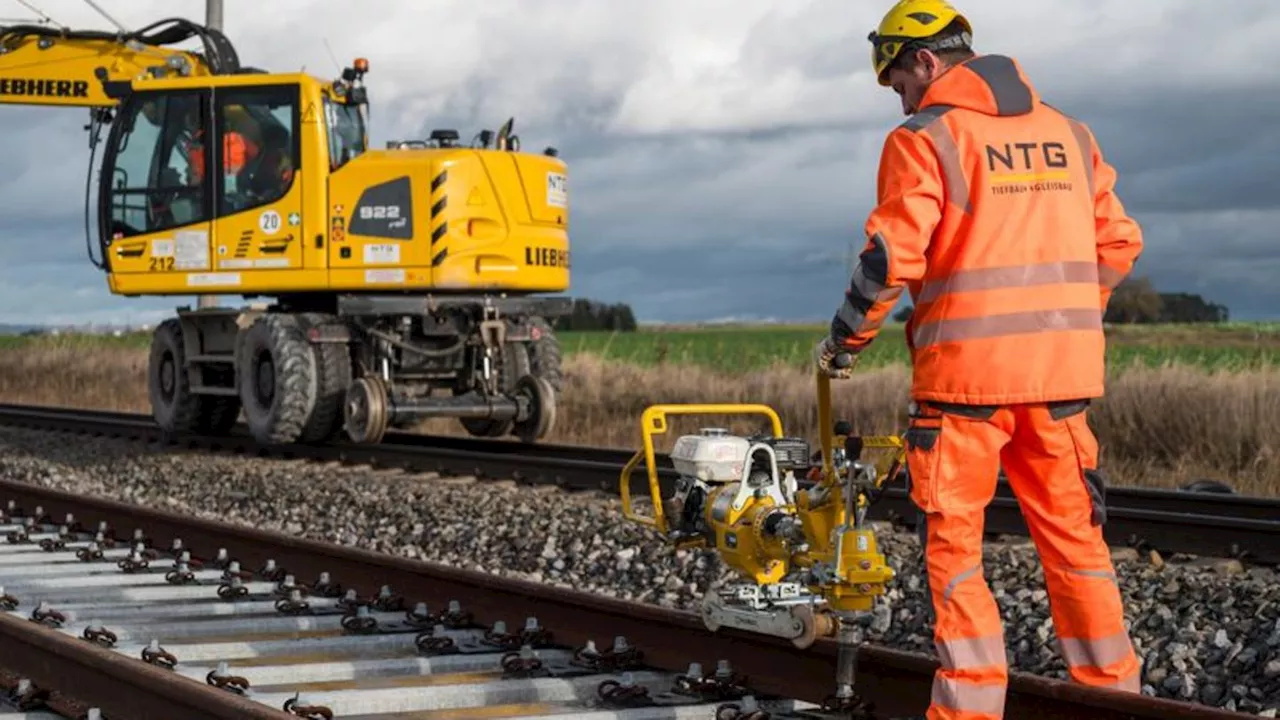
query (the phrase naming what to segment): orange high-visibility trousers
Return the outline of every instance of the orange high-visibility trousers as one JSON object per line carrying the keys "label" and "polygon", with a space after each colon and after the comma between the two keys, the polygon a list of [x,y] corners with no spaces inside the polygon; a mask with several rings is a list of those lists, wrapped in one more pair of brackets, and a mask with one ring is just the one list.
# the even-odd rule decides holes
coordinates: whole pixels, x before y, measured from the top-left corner
{"label": "orange high-visibility trousers", "polygon": [[1076,683],[1140,692],[1140,666],[1124,624],[1122,600],[1101,526],[1105,519],[1104,484],[1097,470],[1098,443],[1086,421],[1087,400],[994,407],[919,402],[913,412],[906,440],[911,499],[924,514],[924,558],[935,621],[935,643],[940,663],[933,685],[927,720],[998,720],[1003,718],[1008,672],[1002,620],[983,573],[982,546],[985,508],[993,499],[1001,465],[1018,500],[1041,560],[1059,651]]}

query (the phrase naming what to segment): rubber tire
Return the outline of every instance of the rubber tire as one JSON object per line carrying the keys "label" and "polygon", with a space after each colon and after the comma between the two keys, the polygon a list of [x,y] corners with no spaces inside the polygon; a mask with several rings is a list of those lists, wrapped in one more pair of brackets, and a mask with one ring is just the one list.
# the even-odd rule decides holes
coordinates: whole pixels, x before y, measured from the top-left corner
{"label": "rubber tire", "polygon": [[[298,441],[316,406],[318,386],[317,362],[313,347],[304,334],[296,317],[290,315],[273,313],[260,316],[246,329],[241,331],[237,343],[237,372],[239,393],[250,435],[261,444],[290,444]],[[255,358],[262,353],[268,353],[274,366],[273,394],[270,405],[264,406],[258,402]]]}
{"label": "rubber tire", "polygon": [[[508,394],[512,392],[520,378],[530,373],[531,364],[529,351],[522,343],[506,343],[503,348],[499,361],[498,373],[500,374],[499,393]],[[459,422],[468,433],[476,437],[489,438],[501,437],[511,433],[514,426],[514,420],[504,420],[473,418],[460,418]]]}
{"label": "rubber tire", "polygon": [[[148,366],[148,392],[154,420],[165,432],[183,434],[226,434],[234,425],[241,410],[238,398],[192,394],[185,367],[186,361],[183,330],[180,321],[174,317],[161,322],[153,333]],[[158,370],[167,355],[175,367],[174,397],[168,401],[164,399]]]}
{"label": "rubber tire", "polygon": [[[299,437],[299,442],[306,443],[326,442],[343,433],[344,425],[344,405],[347,391],[352,382],[352,366],[349,347],[346,343],[310,343],[315,358],[318,383],[315,405]],[[316,326],[335,321],[334,317],[310,312],[299,317],[302,327]]]}
{"label": "rubber tire", "polygon": [[528,321],[531,333],[537,337],[529,342],[531,369],[531,374],[546,379],[558,397],[563,388],[562,350],[551,325],[546,319],[539,316],[531,316]]}

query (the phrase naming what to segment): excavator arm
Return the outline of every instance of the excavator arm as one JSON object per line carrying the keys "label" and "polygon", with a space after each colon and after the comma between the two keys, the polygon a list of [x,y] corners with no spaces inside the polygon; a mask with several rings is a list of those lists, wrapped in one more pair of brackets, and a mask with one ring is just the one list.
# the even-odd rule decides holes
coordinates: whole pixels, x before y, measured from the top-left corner
{"label": "excavator arm", "polygon": [[[117,103],[111,85],[149,77],[191,77],[242,73],[237,52],[222,32],[179,18],[171,18],[128,32],[74,30],[36,25],[0,26],[0,104],[57,106],[114,107]],[[202,52],[175,49],[170,46],[198,37],[204,47]]]}

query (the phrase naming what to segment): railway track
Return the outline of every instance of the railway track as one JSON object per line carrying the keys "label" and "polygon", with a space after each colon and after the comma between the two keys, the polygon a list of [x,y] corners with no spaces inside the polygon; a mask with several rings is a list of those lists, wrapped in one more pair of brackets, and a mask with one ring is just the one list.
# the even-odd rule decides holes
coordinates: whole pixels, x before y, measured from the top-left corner
{"label": "railway track", "polygon": [[[567,445],[525,445],[511,441],[388,433],[383,444],[372,446],[351,445],[262,447],[250,439],[241,425],[223,437],[166,437],[147,415],[0,404],[0,424],[161,443],[184,447],[395,468],[555,484],[567,489],[592,489],[617,493],[620,473],[632,453],[623,450]],[[1107,490],[1108,520],[1103,532],[1110,544],[1175,553],[1236,558],[1258,564],[1280,565],[1280,500],[1211,492],[1193,492],[1114,487]],[[986,516],[986,533],[1024,536],[1029,534],[1015,498],[1007,484],[1001,481]],[[885,519],[914,528],[917,515],[902,486],[889,486],[870,512],[871,519]],[[667,456],[657,455],[664,495],[670,490],[676,474]],[[632,494],[647,492],[642,465],[632,479]]]}
{"label": "railway track", "polygon": [[[362,720],[374,718],[515,717],[747,720],[831,717],[819,707],[833,688],[837,647],[827,640],[801,651],[785,641],[734,631],[707,632],[696,615],[477,573],[18,483],[0,482],[0,605],[0,689],[31,718],[129,718]],[[1089,689],[1055,680],[1015,673],[1010,684],[1005,717],[1062,720],[1228,720],[1249,715],[1155,698]],[[864,645],[858,653],[856,688],[871,718],[894,718],[924,711],[936,663],[929,657]]]}

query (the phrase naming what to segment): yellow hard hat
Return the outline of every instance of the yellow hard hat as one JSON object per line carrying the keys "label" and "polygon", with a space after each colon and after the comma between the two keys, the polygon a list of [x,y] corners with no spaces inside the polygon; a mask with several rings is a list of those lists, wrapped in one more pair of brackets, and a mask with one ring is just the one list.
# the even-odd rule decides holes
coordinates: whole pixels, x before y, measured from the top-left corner
{"label": "yellow hard hat", "polygon": [[968,20],[946,0],[899,0],[885,15],[877,29],[867,37],[872,44],[872,55],[873,67],[881,86],[888,86],[887,70],[908,44],[930,38],[949,26],[954,21],[959,21],[967,34],[971,37],[972,29]]}

